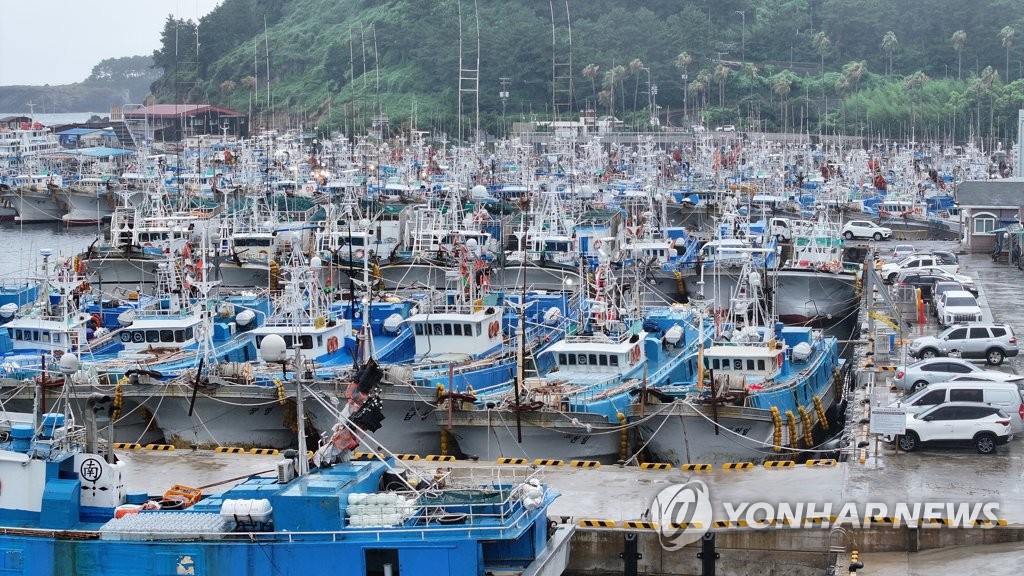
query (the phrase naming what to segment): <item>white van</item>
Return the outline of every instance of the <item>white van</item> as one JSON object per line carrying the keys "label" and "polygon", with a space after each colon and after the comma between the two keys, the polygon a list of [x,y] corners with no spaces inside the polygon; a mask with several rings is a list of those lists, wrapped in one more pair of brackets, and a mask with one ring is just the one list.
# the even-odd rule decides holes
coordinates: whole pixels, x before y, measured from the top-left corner
{"label": "white van", "polygon": [[954,401],[982,402],[1002,409],[1011,417],[1011,429],[1015,435],[1024,432],[1024,397],[1018,385],[1012,382],[968,381],[934,383],[894,403],[891,407],[900,407],[909,413],[920,413],[938,404]]}

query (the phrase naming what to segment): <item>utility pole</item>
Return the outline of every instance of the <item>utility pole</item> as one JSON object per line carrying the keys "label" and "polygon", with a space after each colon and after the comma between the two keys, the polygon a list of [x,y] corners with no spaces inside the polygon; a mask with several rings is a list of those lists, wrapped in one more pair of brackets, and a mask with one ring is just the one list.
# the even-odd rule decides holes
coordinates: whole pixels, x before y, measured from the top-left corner
{"label": "utility pole", "polygon": [[745,63],[745,11],[736,10],[735,12],[741,15],[742,20],[741,35],[741,60],[744,65]]}
{"label": "utility pole", "polygon": [[506,104],[509,97],[509,92],[507,89],[512,79],[508,77],[501,77],[499,80],[501,84],[501,90],[499,93],[499,99],[501,100],[502,108],[502,128],[504,133],[503,136],[507,136],[506,117]]}

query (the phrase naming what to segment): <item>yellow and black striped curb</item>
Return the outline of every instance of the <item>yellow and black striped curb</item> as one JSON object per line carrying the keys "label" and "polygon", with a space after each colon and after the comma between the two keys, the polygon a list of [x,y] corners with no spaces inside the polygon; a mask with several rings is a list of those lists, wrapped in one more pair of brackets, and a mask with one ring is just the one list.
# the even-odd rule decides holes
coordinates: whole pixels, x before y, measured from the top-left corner
{"label": "yellow and black striped curb", "polygon": [[683,529],[696,528],[701,529],[705,527],[703,523],[698,521],[693,522],[672,523],[668,526],[673,529]]}
{"label": "yellow and black striped curb", "polygon": [[[275,449],[265,448],[253,448],[249,450],[249,454],[256,455],[276,455],[280,454],[279,450]],[[312,457],[312,451],[308,454]]]}
{"label": "yellow and black striped curb", "polygon": [[682,464],[681,469],[685,471],[709,471],[713,468],[711,464]]}
{"label": "yellow and black striped curb", "polygon": [[416,461],[420,460],[420,456],[416,454],[407,454],[401,453],[403,454],[395,454],[396,459],[406,461]]}
{"label": "yellow and black striped curb", "polygon": [[229,447],[219,446],[214,448],[214,451],[220,453],[238,454],[247,452],[244,448],[236,447]]}
{"label": "yellow and black striped curb", "polygon": [[564,460],[550,459],[535,459],[533,462],[534,465],[541,466],[564,466]]}
{"label": "yellow and black striped curb", "polygon": [[[980,527],[992,527],[997,526],[1004,527],[1008,526],[1008,521],[1004,519],[990,520],[976,519],[972,521],[964,522],[964,519],[935,517],[923,518],[915,523],[920,524],[950,526],[961,526],[965,524]],[[886,524],[896,526],[907,524],[914,524],[914,521],[899,517],[872,516],[864,518],[864,524]]]}
{"label": "yellow and black striped curb", "polygon": [[645,521],[626,521],[622,523],[624,528],[643,529],[648,529],[657,530],[659,527],[658,523]]}
{"label": "yellow and black striped curb", "polygon": [[741,469],[751,469],[755,466],[750,462],[738,462],[736,463],[727,463],[723,464],[722,468],[728,470]]}
{"label": "yellow and black striped curb", "polygon": [[672,465],[668,463],[641,463],[640,466],[641,469],[654,470],[668,470],[672,469]]}
{"label": "yellow and black striped curb", "polygon": [[591,527],[614,528],[617,522],[610,520],[588,519],[578,520],[578,525],[582,527]]}
{"label": "yellow and black striped curb", "polygon": [[174,445],[163,444],[147,444],[145,447],[146,450],[157,451],[174,451],[175,449]]}
{"label": "yellow and black striped curb", "polygon": [[596,468],[601,466],[600,462],[591,460],[573,460],[569,462],[571,466],[581,468]]}
{"label": "yellow and black striped curb", "polygon": [[450,462],[455,461],[455,457],[450,455],[428,455],[423,458],[427,461],[441,461]]}
{"label": "yellow and black striped curb", "polygon": [[115,443],[114,445],[115,449],[130,450],[140,450],[144,447],[138,443]]}
{"label": "yellow and black striped curb", "polygon": [[501,457],[497,459],[497,464],[508,464],[523,465],[529,462],[524,458]]}
{"label": "yellow and black striped curb", "polygon": [[794,461],[767,461],[762,465],[766,468],[773,468],[792,467],[796,466]]}
{"label": "yellow and black striped curb", "polygon": [[811,467],[832,467],[837,466],[838,462],[834,459],[820,459],[818,460],[809,460],[806,462],[806,466]]}
{"label": "yellow and black striped curb", "polygon": [[352,460],[360,461],[380,459],[383,459],[387,457],[385,454],[381,453],[354,452],[351,457]]}

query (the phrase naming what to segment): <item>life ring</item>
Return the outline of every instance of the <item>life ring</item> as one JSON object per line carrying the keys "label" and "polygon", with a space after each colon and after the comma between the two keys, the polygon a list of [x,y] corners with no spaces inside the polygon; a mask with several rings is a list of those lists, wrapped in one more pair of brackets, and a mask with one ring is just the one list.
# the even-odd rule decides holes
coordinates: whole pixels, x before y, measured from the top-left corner
{"label": "life ring", "polygon": [[330,354],[336,353],[339,347],[339,343],[337,337],[331,336],[327,341],[327,352]]}
{"label": "life ring", "polygon": [[354,257],[357,259],[361,259],[364,257],[365,253],[366,252],[362,249],[356,249],[354,252]]}
{"label": "life ring", "polygon": [[488,334],[491,339],[497,336],[500,330],[500,325],[498,321],[492,321],[488,329]]}
{"label": "life ring", "polygon": [[630,364],[633,365],[639,362],[641,354],[639,353],[641,352],[639,344],[636,344],[630,351],[630,357],[629,355]]}
{"label": "life ring", "polygon": [[152,247],[152,243],[146,242],[143,246],[149,248],[147,247]]}
{"label": "life ring", "polygon": [[92,314],[90,318],[91,320],[94,324],[96,328],[99,328],[103,326],[102,321],[102,320],[99,314]]}

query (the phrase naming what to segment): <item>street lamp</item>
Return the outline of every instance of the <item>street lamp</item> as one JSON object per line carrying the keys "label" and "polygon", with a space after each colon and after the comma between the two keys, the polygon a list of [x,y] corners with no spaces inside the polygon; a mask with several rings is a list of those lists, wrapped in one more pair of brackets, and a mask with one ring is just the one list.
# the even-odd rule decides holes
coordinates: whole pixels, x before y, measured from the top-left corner
{"label": "street lamp", "polygon": [[742,20],[741,35],[741,60],[745,65],[745,11],[736,10],[735,12],[741,15]]}

